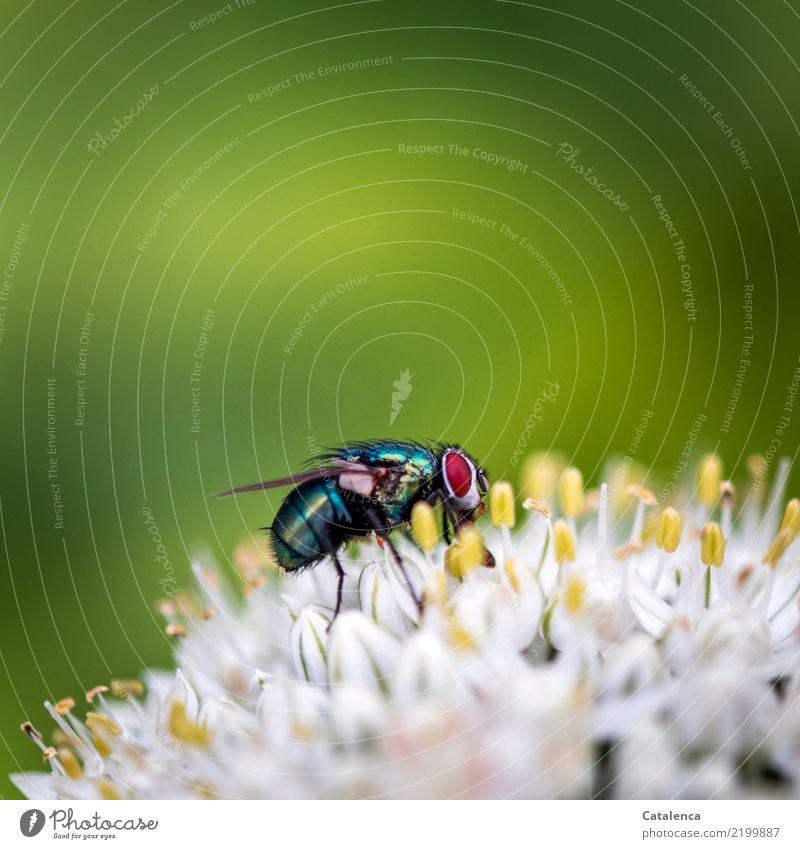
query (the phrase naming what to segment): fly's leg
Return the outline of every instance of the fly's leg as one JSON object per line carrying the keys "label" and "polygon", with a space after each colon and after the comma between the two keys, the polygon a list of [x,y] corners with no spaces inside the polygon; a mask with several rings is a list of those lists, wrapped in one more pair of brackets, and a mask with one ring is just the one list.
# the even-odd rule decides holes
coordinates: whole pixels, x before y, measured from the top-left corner
{"label": "fly's leg", "polygon": [[388,546],[393,557],[403,577],[410,595],[418,609],[418,612],[422,613],[422,602],[415,589],[409,575],[397,549],[393,542],[390,538],[385,524],[377,513],[372,507],[366,510],[366,517],[378,537]]}
{"label": "fly's leg", "polygon": [[326,630],[330,630],[331,626],[338,616],[341,610],[343,594],[343,586],[345,575],[344,569],[343,568],[336,553],[331,555],[335,566],[338,578],[337,581],[337,587],[336,602],[333,616]]}

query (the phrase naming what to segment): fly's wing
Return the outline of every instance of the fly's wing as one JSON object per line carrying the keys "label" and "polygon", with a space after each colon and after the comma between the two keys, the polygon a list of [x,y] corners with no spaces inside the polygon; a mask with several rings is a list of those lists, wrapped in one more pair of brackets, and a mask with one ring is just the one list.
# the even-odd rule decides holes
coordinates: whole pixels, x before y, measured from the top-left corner
{"label": "fly's wing", "polygon": [[[307,470],[290,476],[253,483],[232,488],[215,494],[214,497],[225,497],[230,495],[264,490],[283,487],[295,487],[307,481],[328,477],[338,477],[339,485],[346,489],[363,494],[370,494],[374,485],[374,473],[364,465],[334,458],[326,465]],[[347,485],[342,482],[342,478],[346,479]]]}
{"label": "fly's wing", "polygon": [[316,460],[341,469],[339,484],[341,488],[366,496],[372,496],[380,506],[393,526],[405,521],[411,506],[420,490],[433,479],[436,469],[436,459],[431,450],[418,443],[376,440],[367,442],[352,443],[346,447],[323,455]]}

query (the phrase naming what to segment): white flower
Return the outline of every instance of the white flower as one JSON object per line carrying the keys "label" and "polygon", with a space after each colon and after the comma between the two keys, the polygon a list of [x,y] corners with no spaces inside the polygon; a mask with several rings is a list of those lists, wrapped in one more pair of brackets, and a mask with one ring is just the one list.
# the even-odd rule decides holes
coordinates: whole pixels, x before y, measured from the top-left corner
{"label": "white flower", "polygon": [[733,510],[735,494],[716,457],[705,457],[697,473],[697,496],[668,505],[639,484],[588,491],[578,469],[559,470],[554,457],[526,464],[526,519],[520,522],[510,485],[503,482],[490,496],[491,529],[469,528],[447,551],[438,539],[431,507],[415,510],[413,527],[420,549],[397,539],[411,590],[387,550],[368,540],[359,544],[358,556],[340,555],[346,575],[343,610],[334,621],[337,573],[329,560],[286,580],[256,550],[241,548],[235,553],[248,589],[244,602],[236,601],[211,563],[195,567],[197,598],[161,604],[169,635],[176,640],[176,670],[89,691],[89,710],[80,719],[71,698],[46,706],[55,729],[48,741],[28,722],[23,726],[51,771],[13,776],[20,790],[31,798],[348,798],[354,797],[515,798],[800,796],[800,501],[781,509],[788,468],[781,465],[770,497],[762,499],[754,480],[740,509]]}

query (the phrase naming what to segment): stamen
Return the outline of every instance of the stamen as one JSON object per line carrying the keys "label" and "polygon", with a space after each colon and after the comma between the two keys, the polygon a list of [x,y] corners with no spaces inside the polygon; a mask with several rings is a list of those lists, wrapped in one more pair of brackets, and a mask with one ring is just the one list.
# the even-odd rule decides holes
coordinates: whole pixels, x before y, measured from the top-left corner
{"label": "stamen", "polygon": [[563,519],[558,519],[553,525],[553,529],[554,551],[556,560],[560,565],[566,561],[574,562],[575,558],[575,542],[573,534],[567,522]]}
{"label": "stamen", "polygon": [[656,536],[655,540],[656,546],[668,553],[674,553],[680,544],[682,529],[682,521],[681,516],[678,511],[671,507],[666,507],[659,516],[656,528]]}
{"label": "stamen", "polygon": [[513,528],[515,524],[514,492],[511,484],[506,481],[499,481],[491,488],[490,499],[490,506],[491,520],[493,525],[498,528]]}
{"label": "stamen", "polygon": [[708,508],[713,508],[718,498],[722,476],[722,462],[716,454],[706,454],[700,461],[697,468],[697,490],[700,501]]}
{"label": "stamen", "polygon": [[584,485],[582,473],[575,467],[568,467],[564,472],[561,478],[559,490],[563,515],[572,518],[576,517],[580,513],[583,499],[583,489]]}
{"label": "stamen", "polygon": [[781,531],[789,528],[795,538],[800,531],[800,499],[794,498],[787,503],[780,527]]}
{"label": "stamen", "polygon": [[563,593],[564,603],[567,610],[573,617],[578,615],[583,609],[585,605],[586,589],[584,582],[579,576],[575,575],[570,578],[565,587]]}
{"label": "stamen", "polygon": [[533,498],[526,498],[522,505],[525,510],[539,513],[547,519],[551,518],[552,512],[546,504]]}
{"label": "stamen", "polygon": [[708,522],[703,528],[700,535],[701,551],[701,559],[704,565],[709,566],[721,567],[723,563],[726,545],[726,541],[721,528],[719,524],[715,522]]}
{"label": "stamen", "polygon": [[656,504],[657,500],[651,491],[639,485],[630,485],[627,489],[628,494],[638,499],[635,515],[630,537],[630,543],[641,542],[644,525],[645,515],[647,508]]}
{"label": "stamen", "polygon": [[522,474],[522,487],[524,496],[540,501],[544,501],[550,498],[556,486],[559,473],[559,465],[550,453],[544,452],[537,452],[527,457],[523,465]]}
{"label": "stamen", "polygon": [[103,685],[99,685],[89,690],[86,694],[86,701],[91,704],[98,695],[108,691],[108,687]]}
{"label": "stamen", "polygon": [[427,502],[422,501],[415,504],[411,512],[411,529],[415,540],[421,549],[426,552],[432,552],[438,544],[439,536],[436,525],[434,510]]}
{"label": "stamen", "polygon": [[780,530],[768,549],[763,559],[764,563],[775,569],[786,550],[792,542],[794,538],[790,527]]}
{"label": "stamen", "polygon": [[480,533],[474,525],[468,525],[459,530],[458,537],[458,546],[457,557],[459,574],[463,579],[483,565],[485,557],[485,548]]}
{"label": "stamen", "polygon": [[720,485],[719,498],[721,506],[721,526],[726,539],[730,537],[732,526],[732,511],[735,501],[735,488],[731,481],[723,481]]}

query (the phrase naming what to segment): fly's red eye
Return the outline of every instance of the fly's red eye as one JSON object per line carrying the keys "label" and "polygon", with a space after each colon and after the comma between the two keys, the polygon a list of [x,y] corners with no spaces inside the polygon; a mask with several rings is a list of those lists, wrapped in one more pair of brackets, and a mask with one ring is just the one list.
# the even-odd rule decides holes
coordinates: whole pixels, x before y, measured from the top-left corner
{"label": "fly's red eye", "polygon": [[463,498],[469,493],[472,483],[472,468],[468,461],[459,453],[450,451],[446,453],[444,457],[444,474],[447,484],[454,495],[459,498]]}

